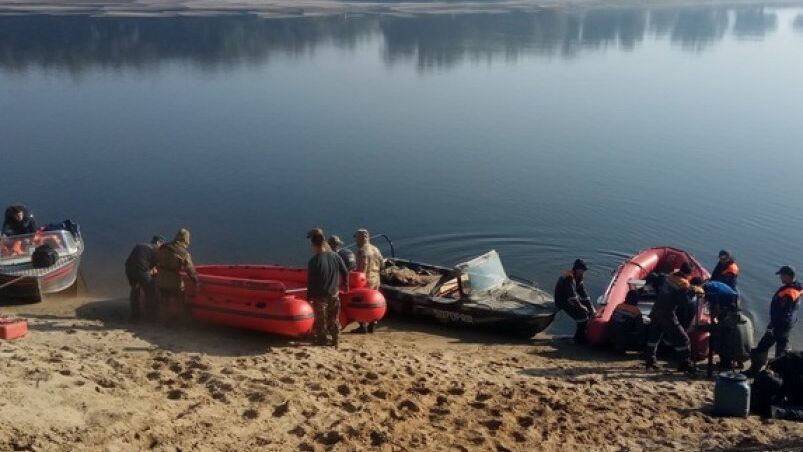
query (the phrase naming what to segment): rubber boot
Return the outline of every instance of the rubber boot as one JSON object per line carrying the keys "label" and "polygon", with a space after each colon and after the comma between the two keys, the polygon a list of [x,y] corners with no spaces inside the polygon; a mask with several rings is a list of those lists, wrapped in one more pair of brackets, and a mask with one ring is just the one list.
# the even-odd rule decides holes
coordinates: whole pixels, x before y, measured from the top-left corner
{"label": "rubber boot", "polygon": [[685,360],[680,363],[678,367],[678,371],[683,372],[690,376],[696,376],[698,372],[696,365],[690,360]]}
{"label": "rubber boot", "polygon": [[360,334],[367,334],[368,332],[367,324],[362,322],[360,322],[359,327],[357,331]]}
{"label": "rubber boot", "polygon": [[751,354],[751,367],[743,374],[750,378],[755,378],[764,367],[767,363],[769,358],[769,352],[761,352],[753,350]]}
{"label": "rubber boot", "polygon": [[374,322],[370,322],[367,327],[367,331],[369,334],[373,334],[377,323],[375,320]]}
{"label": "rubber boot", "polygon": [[573,339],[574,343],[578,345],[583,345],[587,343],[586,330],[587,322],[577,322],[577,329]]}
{"label": "rubber boot", "polygon": [[656,359],[654,356],[646,356],[645,361],[645,369],[649,371],[652,370],[658,370],[659,368],[657,364]]}

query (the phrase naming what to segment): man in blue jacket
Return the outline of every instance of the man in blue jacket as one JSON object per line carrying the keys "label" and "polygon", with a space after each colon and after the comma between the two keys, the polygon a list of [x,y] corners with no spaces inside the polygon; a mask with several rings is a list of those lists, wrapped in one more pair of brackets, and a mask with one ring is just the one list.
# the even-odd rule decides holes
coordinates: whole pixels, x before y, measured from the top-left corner
{"label": "man in blue jacket", "polygon": [[776,358],[784,355],[788,350],[789,337],[793,326],[796,322],[799,300],[803,291],[803,287],[796,279],[795,269],[790,266],[783,266],[775,273],[780,276],[782,286],[775,292],[770,305],[770,321],[767,330],[756,348],[752,350],[751,367],[746,374],[756,376],[767,363],[770,348],[774,345]]}

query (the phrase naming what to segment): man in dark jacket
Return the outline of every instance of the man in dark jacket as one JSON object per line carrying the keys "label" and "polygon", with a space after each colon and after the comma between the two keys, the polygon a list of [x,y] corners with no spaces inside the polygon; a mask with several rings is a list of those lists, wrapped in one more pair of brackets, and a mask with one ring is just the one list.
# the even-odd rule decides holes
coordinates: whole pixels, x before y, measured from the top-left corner
{"label": "man in dark jacket", "polygon": [[690,340],[687,333],[681,324],[677,316],[677,309],[686,309],[689,304],[693,303],[695,290],[689,280],[692,273],[692,266],[685,261],[678,270],[667,277],[659,288],[657,298],[650,313],[651,322],[645,357],[646,369],[655,369],[657,348],[664,337],[674,348],[679,363],[678,370],[693,374],[696,370],[691,358]]}
{"label": "man in dark jacket", "polygon": [[555,287],[554,298],[557,309],[563,310],[576,321],[576,331],[574,337],[575,344],[584,344],[586,341],[586,328],[587,324],[594,314],[595,309],[585,289],[583,279],[584,273],[588,268],[585,262],[581,259],[576,259],[571,270],[564,273],[558,280]]}
{"label": "man in dark jacket", "polygon": [[346,248],[342,248],[343,243],[341,239],[337,235],[333,235],[328,238],[327,242],[331,248],[331,250],[337,253],[341,258],[350,272],[356,270],[357,264],[356,257],[354,253],[350,249]]}
{"label": "man in dark jacket", "polygon": [[184,283],[181,272],[185,272],[196,287],[200,284],[188,249],[191,242],[191,235],[189,230],[181,228],[178,232],[173,241],[160,247],[156,252],[156,285],[159,291],[160,303],[160,312],[165,323],[172,323],[178,318],[185,322],[189,320],[189,309],[184,296]]}
{"label": "man in dark jacket", "polygon": [[785,354],[788,349],[789,337],[793,326],[797,321],[797,315],[799,300],[803,291],[803,287],[796,279],[796,273],[794,268],[790,266],[783,266],[775,273],[780,276],[782,286],[774,293],[770,306],[770,322],[765,333],[751,355],[751,367],[746,374],[754,377],[767,363],[770,349],[775,345],[775,356],[779,357]]}
{"label": "man in dark jacket", "polygon": [[2,236],[11,236],[28,234],[36,232],[37,226],[32,214],[23,206],[19,205],[17,206],[11,206],[6,209],[2,232]]}
{"label": "man in dark jacket", "polygon": [[726,250],[721,250],[718,255],[719,259],[711,274],[711,280],[721,282],[731,287],[731,288],[736,289],[738,275],[740,271],[738,266],[735,262],[730,252]]}
{"label": "man in dark jacket", "polygon": [[125,263],[125,271],[130,287],[130,297],[131,321],[140,321],[142,303],[140,296],[143,291],[145,295],[144,303],[147,316],[155,318],[158,312],[155,301],[155,287],[153,279],[153,274],[156,267],[156,251],[166,242],[161,236],[154,236],[149,244],[142,243],[134,246]]}
{"label": "man in dark jacket", "polygon": [[307,237],[310,241],[314,254],[308,263],[307,295],[313,306],[315,318],[313,327],[316,345],[326,345],[329,334],[332,338],[331,345],[337,348],[340,328],[339,321],[340,304],[339,293],[341,285],[348,293],[349,272],[341,257],[327,247],[322,229],[314,229],[308,232]]}

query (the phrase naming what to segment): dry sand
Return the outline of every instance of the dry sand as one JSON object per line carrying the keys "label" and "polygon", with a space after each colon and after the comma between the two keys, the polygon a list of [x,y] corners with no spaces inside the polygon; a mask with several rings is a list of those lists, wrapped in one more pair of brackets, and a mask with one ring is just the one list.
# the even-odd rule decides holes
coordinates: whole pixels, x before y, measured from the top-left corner
{"label": "dry sand", "polygon": [[50,299],[39,305],[3,308],[4,313],[16,312],[29,318],[31,331],[22,339],[0,343],[0,358],[5,365],[0,373],[0,450],[308,450],[500,450],[704,450],[738,446],[745,450],[764,450],[773,447],[797,450],[803,446],[803,424],[761,419],[721,419],[706,414],[711,403],[712,383],[687,380],[671,372],[645,373],[634,358],[624,359],[574,346],[567,339],[539,337],[527,342],[506,342],[498,337],[397,320],[387,320],[374,336],[344,334],[340,350],[228,329],[204,326],[167,330],[155,325],[129,325],[125,320],[127,309],[125,300]]}

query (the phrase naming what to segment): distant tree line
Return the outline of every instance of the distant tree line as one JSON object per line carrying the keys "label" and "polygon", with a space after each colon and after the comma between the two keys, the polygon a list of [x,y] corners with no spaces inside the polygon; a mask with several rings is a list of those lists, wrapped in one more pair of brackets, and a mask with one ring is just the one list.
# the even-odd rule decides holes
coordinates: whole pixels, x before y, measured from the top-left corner
{"label": "distant tree line", "polygon": [[[375,16],[348,17],[340,16],[276,19],[265,19],[252,15],[208,17],[109,17],[32,15],[22,16],[0,16],[0,68],[15,71],[33,67],[81,72],[94,66],[149,70],[165,62],[187,62],[203,70],[225,69],[233,64],[262,64],[276,53],[295,55],[310,53],[322,42],[350,49],[362,40],[382,37],[383,57],[388,64],[413,62],[421,71],[450,67],[464,60],[516,59],[523,54],[538,54],[570,58],[580,52],[608,48],[633,49],[649,35],[667,39],[687,50],[698,51],[717,42],[730,31],[737,37],[761,37],[777,29],[777,14],[762,8],[706,7],[613,8],[582,10],[545,10],[534,13],[427,15],[413,17]],[[803,29],[803,14],[794,21],[796,29]]]}

